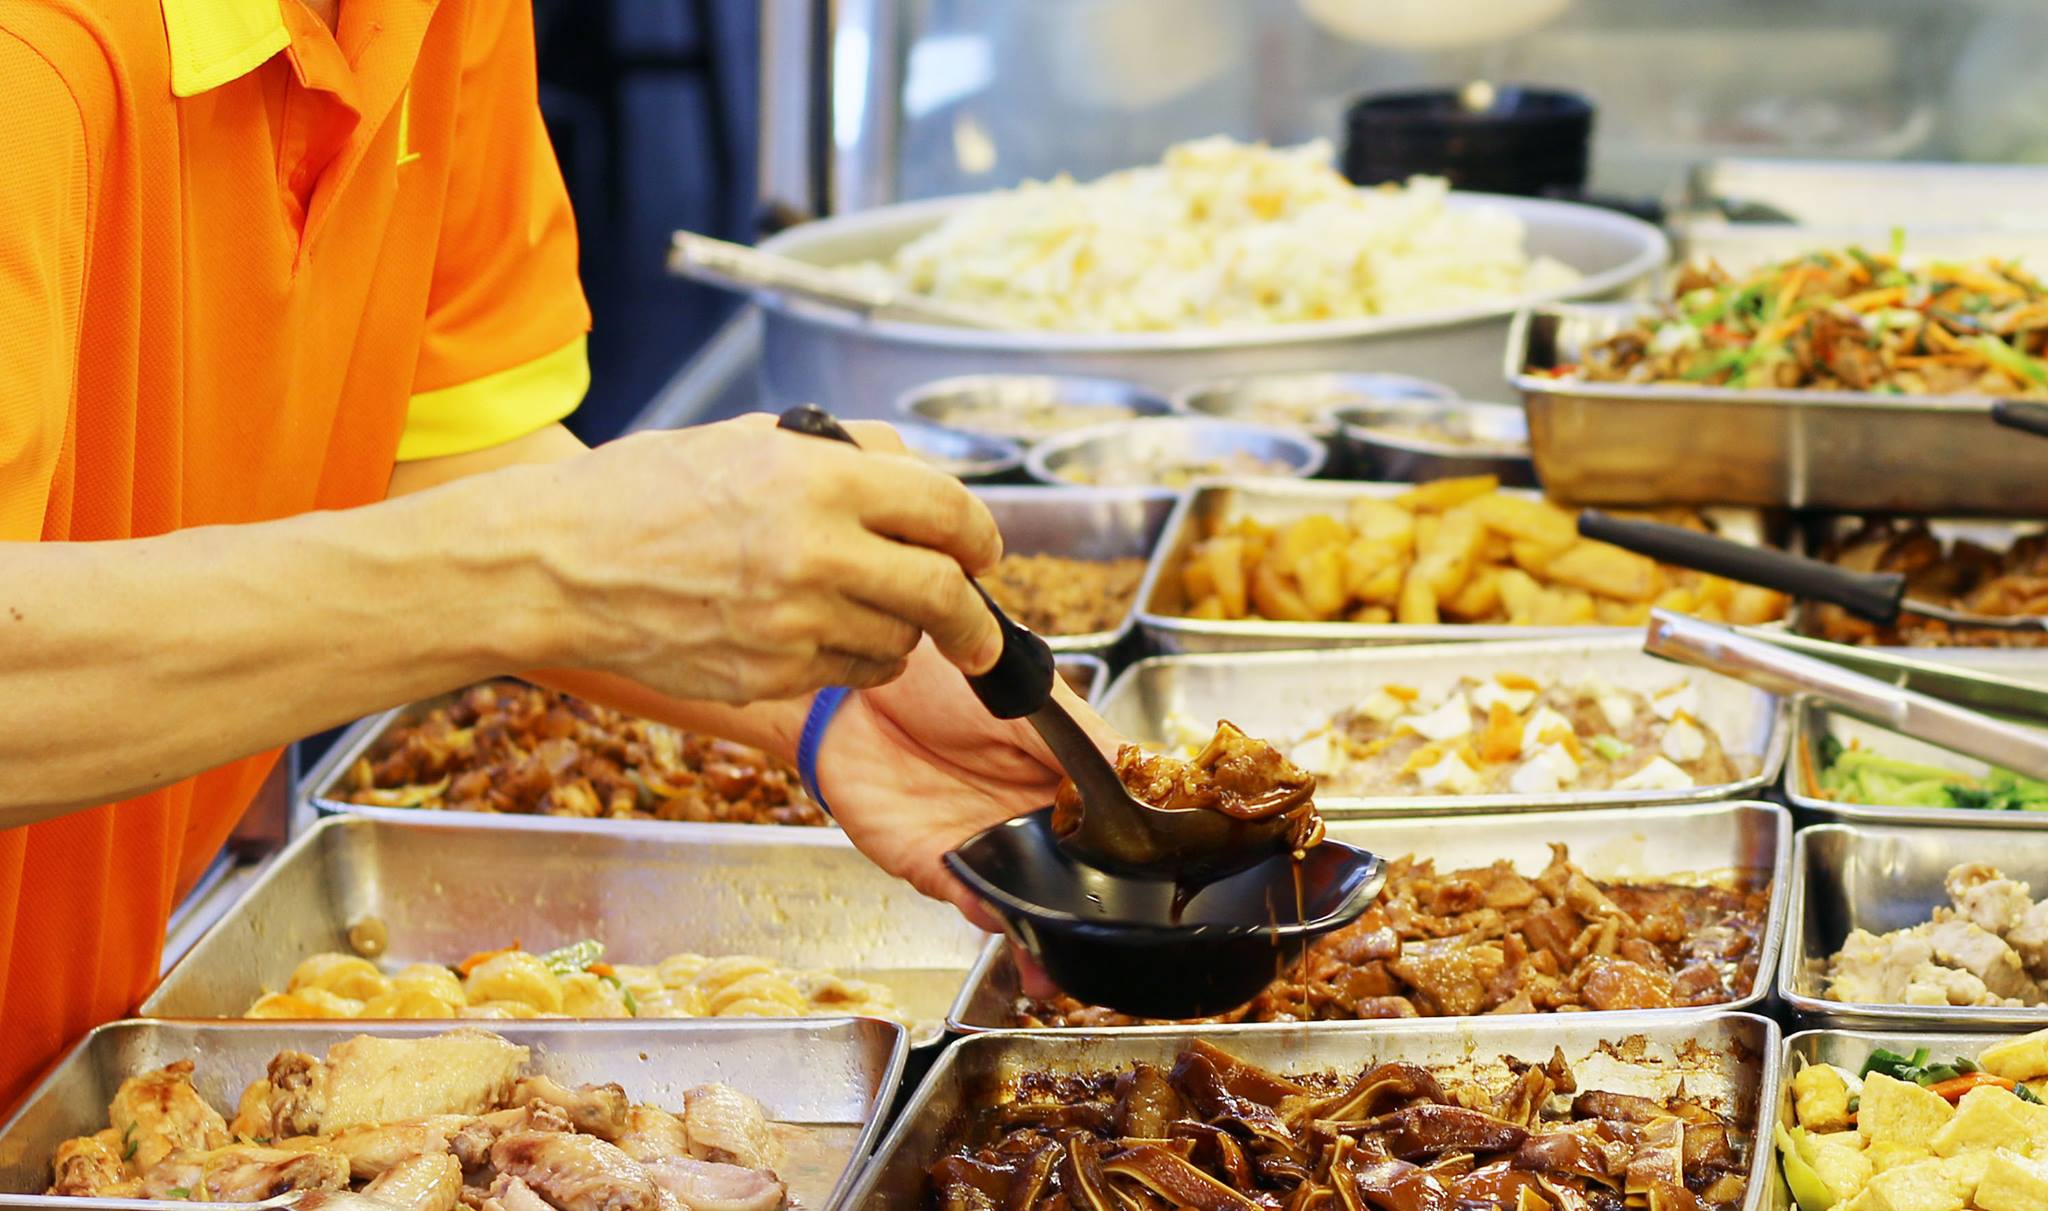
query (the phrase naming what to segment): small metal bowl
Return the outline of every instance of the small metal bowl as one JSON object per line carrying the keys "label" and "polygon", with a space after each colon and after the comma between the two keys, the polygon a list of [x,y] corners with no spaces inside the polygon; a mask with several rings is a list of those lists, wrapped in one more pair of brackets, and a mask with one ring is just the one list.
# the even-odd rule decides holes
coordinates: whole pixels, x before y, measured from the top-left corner
{"label": "small metal bowl", "polygon": [[1530,487],[1538,484],[1529,450],[1526,419],[1520,406],[1465,401],[1447,402],[1383,402],[1333,411],[1348,461],[1361,479],[1390,482],[1424,482],[1440,478],[1494,474],[1505,486]]}
{"label": "small metal bowl", "polygon": [[1400,374],[1311,372],[1288,374],[1253,375],[1194,384],[1174,393],[1175,408],[1186,414],[1297,429],[1327,440],[1336,434],[1336,425],[1328,415],[1336,408],[1389,401],[1449,401],[1459,398],[1452,388],[1439,383]]}
{"label": "small metal bowl", "polygon": [[1045,438],[1110,421],[1167,415],[1173,410],[1168,400],[1122,380],[1058,375],[973,375],[942,379],[910,390],[897,399],[897,408],[905,417],[953,430],[997,438],[1027,447]]}
{"label": "small metal bowl", "polygon": [[963,480],[973,482],[997,479],[1019,471],[1024,461],[1024,447],[1009,440],[921,423],[898,423],[894,427],[910,451],[926,462]]}
{"label": "small metal bowl", "polygon": [[1196,417],[1165,417],[1100,425],[1039,443],[1027,455],[1025,467],[1032,478],[1047,484],[1071,486],[1153,486],[1180,489],[1202,478],[1264,475],[1307,479],[1321,471],[1328,453],[1322,442],[1289,429]]}

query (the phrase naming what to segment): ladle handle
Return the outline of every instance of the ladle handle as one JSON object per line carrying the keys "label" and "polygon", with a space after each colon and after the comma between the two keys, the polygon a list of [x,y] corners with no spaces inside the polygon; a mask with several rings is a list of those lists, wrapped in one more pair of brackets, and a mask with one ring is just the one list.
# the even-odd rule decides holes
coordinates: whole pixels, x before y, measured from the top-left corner
{"label": "ladle handle", "polygon": [[2016,400],[2001,399],[1992,403],[1992,416],[1995,422],[2004,427],[2028,433],[2035,436],[2048,437],[2048,404]]}
{"label": "ladle handle", "polygon": [[1615,517],[1589,508],[1579,515],[1578,529],[1581,536],[1611,544],[1668,563],[1818,601],[1831,602],[1866,620],[1883,623],[1897,618],[1905,589],[1905,577],[1896,573],[1862,573],[1764,547],[1755,547],[1680,527]]}
{"label": "ladle handle", "polygon": [[[1056,670],[1053,654],[1044,639],[1009,618],[972,576],[967,578],[995,618],[1003,637],[1003,649],[996,663],[985,674],[967,676],[970,687],[993,716],[1002,719],[1023,718],[1042,709],[1051,701]],[[851,434],[823,409],[814,404],[803,404],[783,412],[777,428],[859,446]]]}

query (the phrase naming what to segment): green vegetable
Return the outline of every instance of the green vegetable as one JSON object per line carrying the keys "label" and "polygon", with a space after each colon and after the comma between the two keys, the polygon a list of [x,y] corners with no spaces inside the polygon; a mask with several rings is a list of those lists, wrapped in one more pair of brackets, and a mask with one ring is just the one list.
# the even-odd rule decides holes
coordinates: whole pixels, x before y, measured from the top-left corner
{"label": "green vegetable", "polygon": [[1859,263],[1864,269],[1875,277],[1886,271],[1886,267],[1874,257],[1860,247],[1852,245],[1847,250],[1850,257]]}
{"label": "green vegetable", "polygon": [[1839,801],[1885,806],[1952,808],[2003,811],[2048,811],[2048,784],[1996,767],[1979,780],[1959,772],[1882,755],[1866,749],[1846,748],[1831,740],[1823,749],[1822,789]]}
{"label": "green vegetable", "polygon": [[2047,1104],[2024,1083],[2016,1082],[2013,1091],[2022,1101],[2037,1104]]}
{"label": "green vegetable", "polygon": [[639,1017],[639,1012],[636,999],[630,989],[615,974],[600,977],[603,981],[611,985],[620,992],[624,1004],[630,1016]]}
{"label": "green vegetable", "polygon": [[568,975],[583,971],[602,958],[605,949],[602,943],[592,939],[586,939],[541,955],[541,960],[548,969],[558,975]]}
{"label": "green vegetable", "polygon": [[139,1142],[135,1137],[137,1124],[131,1123],[123,1134],[124,1148],[121,1158],[124,1162],[132,1159],[138,1150]]}
{"label": "green vegetable", "polygon": [[1588,742],[1597,754],[1609,762],[1617,761],[1634,750],[1632,746],[1611,735],[1595,735]]}
{"label": "green vegetable", "polygon": [[171,1187],[166,1192],[166,1197],[174,1199],[191,1199],[191,1189],[184,1187]]}
{"label": "green vegetable", "polygon": [[1679,305],[1687,323],[1697,328],[1704,328],[1718,321],[1726,311],[1732,294],[1723,288],[1702,287],[1689,292],[1681,298]]}
{"label": "green vegetable", "polygon": [[1926,1086],[1940,1083],[1977,1070],[1977,1065],[1959,1056],[1946,1063],[1930,1063],[1931,1053],[1927,1048],[1917,1049],[1910,1058],[1881,1048],[1873,1051],[1862,1067],[1860,1075],[1866,1077],[1875,1072],[1884,1074],[1898,1080]]}
{"label": "green vegetable", "polygon": [[1891,269],[1875,275],[1875,285],[1887,288],[1896,287],[1906,287],[1914,284],[1911,275],[1901,270]]}
{"label": "green vegetable", "polygon": [[1993,364],[2009,371],[2018,377],[2042,384],[2048,384],[2048,363],[2029,355],[1995,336],[1983,334],[1974,338],[1977,347]]}
{"label": "green vegetable", "polygon": [[1774,1133],[1781,1159],[1781,1170],[1800,1211],[1828,1211],[1837,1203],[1834,1195],[1813,1166],[1811,1155],[1811,1145],[1804,1130],[1798,1127],[1788,1128],[1781,1123],[1774,1125]]}
{"label": "green vegetable", "polygon": [[1890,250],[1892,258],[1896,261],[1903,257],[1906,240],[1906,232],[1904,226],[1893,226],[1890,231]]}

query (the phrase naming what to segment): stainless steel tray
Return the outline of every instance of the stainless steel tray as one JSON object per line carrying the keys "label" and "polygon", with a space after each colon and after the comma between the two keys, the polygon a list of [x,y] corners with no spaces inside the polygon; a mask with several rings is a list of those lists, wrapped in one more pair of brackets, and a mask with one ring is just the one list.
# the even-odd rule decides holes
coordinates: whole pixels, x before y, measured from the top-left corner
{"label": "stainless steel tray", "polygon": [[1539,372],[1574,359],[1577,351],[1619,331],[1645,312],[1639,304],[1540,307],[1517,316],[1508,345],[1507,375],[1524,400],[1537,473],[1552,497],[1585,504],[1712,503],[1755,506],[2005,515],[2048,510],[2048,451],[2037,442],[2001,434],[1990,419],[1990,397],[1885,395],[1872,392],[1750,391],[1708,386],[1577,382],[1552,378]]}
{"label": "stainless steel tray", "polygon": [[[1831,1029],[1804,1030],[1785,1037],[1777,1066],[1776,1080],[1766,1102],[1767,1121],[1795,1125],[1790,1081],[1803,1066],[1813,1063],[1825,1063],[1857,1071],[1874,1050],[1881,1048],[1910,1055],[1918,1047],[1927,1047],[1940,1059],[1959,1057],[1974,1060],[1993,1044],[2013,1036],[1994,1034],[1915,1031],[1871,1032]],[[1797,1211],[1797,1206],[1782,1177],[1772,1148],[1771,1174],[1767,1186],[1770,1201],[1760,1205],[1766,1211]]]}
{"label": "stainless steel tray", "polygon": [[[1817,232],[1831,229],[1845,214],[1882,214],[1892,223],[1909,225],[1909,249],[1919,249],[1922,229],[1948,231],[1962,216],[1978,225],[1976,239],[1988,245],[2014,227],[2033,228],[2040,224],[2040,199],[2048,194],[2048,169],[2040,165],[1837,159],[1786,159],[1730,156],[1702,162],[1689,174],[1688,201],[1696,206],[1727,200],[1770,206],[1795,220],[1797,227],[1693,220],[1682,226],[1688,248],[1732,225],[1736,232],[1787,230],[1799,232],[1806,240],[1788,254],[1828,245],[1814,243]],[[1879,230],[1871,244],[1883,248],[1888,235]]]}
{"label": "stainless steel tray", "polygon": [[[1772,893],[1762,933],[1756,983],[1745,996],[1716,1009],[1738,1010],[1761,1004],[1769,992],[1792,896],[1792,820],[1785,808],[1760,801],[1495,816],[1432,817],[1331,821],[1328,836],[1363,846],[1389,857],[1410,854],[1435,859],[1440,870],[1510,861],[1524,871],[1538,871],[1550,862],[1550,842],[1568,844],[1573,861],[1598,879],[1666,880],[1687,874],[1707,876],[1738,872],[1747,880],[1771,882]],[[965,1032],[1009,1029],[1010,1007],[1019,994],[1019,981],[1007,940],[995,939],[987,947],[949,1017],[949,1028]],[[1616,1016],[1580,1013],[1425,1019],[1454,1028],[1481,1021],[1523,1021],[1534,1032],[1540,1022]],[[1655,1020],[1698,1015],[1699,1009],[1635,1011],[1635,1015]],[[1256,1032],[1288,1032],[1295,1026],[1256,1023],[1233,1028]],[[1079,1031],[1047,1029],[1020,1032],[1067,1035]],[[1120,1034],[1149,1028],[1118,1027],[1099,1033]]]}
{"label": "stainless steel tray", "polygon": [[1799,830],[1794,842],[1791,878],[1792,893],[1777,979],[1779,996],[1809,1023],[1880,1029],[1924,1028],[1957,1030],[2032,1029],[2048,1026],[2048,1007],[2029,1008],[1881,1005],[1824,1000],[1817,965],[1835,952],[1852,929],[1862,928],[1878,934],[1927,922],[1933,908],[1950,903],[1942,884],[1950,867],[1967,862],[1989,862],[2011,877],[2029,883],[2038,895],[2048,895],[2048,836],[2038,830],[2004,829],[1951,830],[1880,825],[1825,824]]}
{"label": "stainless steel tray", "polygon": [[[1080,559],[1149,558],[1180,495],[1170,489],[1007,486],[975,488],[975,494],[989,507],[1004,538],[1005,552],[1018,554],[1043,554]],[[1120,624],[1111,630],[1077,635],[1043,636],[1055,653],[1105,654],[1133,628],[1137,607],[1135,602]]]}
{"label": "stainless steel tray", "polygon": [[1782,708],[1774,696],[1727,678],[1683,667],[1643,654],[1641,637],[1604,635],[1389,647],[1339,652],[1300,652],[1154,657],[1127,667],[1097,705],[1106,720],[1122,734],[1142,744],[1168,743],[1179,718],[1203,730],[1226,717],[1255,736],[1296,737],[1390,682],[1425,690],[1447,688],[1465,676],[1484,681],[1497,672],[1520,672],[1549,683],[1595,679],[1644,693],[1688,680],[1700,690],[1699,719],[1717,733],[1730,753],[1752,759],[1756,772],[1731,783],[1661,792],[1599,791],[1559,792],[1546,795],[1422,795],[1363,797],[1318,794],[1317,803],[1326,816],[1456,814],[1719,800],[1751,794],[1776,782],[1788,746]]}
{"label": "stainless steel tray", "polygon": [[[1167,653],[1260,651],[1543,637],[1580,638],[1640,629],[1587,626],[1548,628],[1487,624],[1402,625],[1338,622],[1210,621],[1185,618],[1172,612],[1184,602],[1177,571],[1211,519],[1248,518],[1278,526],[1317,514],[1341,514],[1350,501],[1364,497],[1390,497],[1414,490],[1415,484],[1227,479],[1204,482],[1183,496],[1156,547],[1138,596],[1137,623],[1150,644]],[[1725,536],[1753,544],[1766,541],[1765,518],[1754,510],[1705,510]],[[1512,494],[1534,496],[1533,492],[1503,489]]]}
{"label": "stainless steel tray", "polygon": [[[1813,791],[1823,765],[1822,742],[1831,735],[1879,753],[1980,775],[1988,768],[1985,762],[1832,711],[1821,701],[1803,700],[1791,704],[1791,757],[1785,764],[1785,794],[1792,806],[1830,820],[1988,829],[2048,829],[2048,813],[1863,805],[1820,798]],[[2048,648],[2018,649],[1888,649],[1917,659],[1949,664],[2048,686]]]}
{"label": "stainless steel tray", "polygon": [[[1582,1087],[1663,1098],[1680,1084],[1751,1134],[1752,1160],[1745,1211],[1761,1209],[1774,1163],[1768,1141],[1755,1138],[1779,1082],[1780,1034],[1775,1022],[1751,1014],[1725,1013],[1682,1016],[1565,1015],[1547,1020],[1480,1018],[1453,1022],[1414,1020],[1260,1029],[1239,1027],[1157,1028],[1139,1031],[1003,1032],[973,1036],[950,1048],[920,1086],[861,1177],[848,1202],[867,1211],[919,1211],[928,1206],[925,1169],[944,1154],[963,1114],[1027,1072],[1089,1073],[1123,1068],[1138,1060],[1168,1066],[1182,1044],[1199,1037],[1256,1064],[1287,1072],[1355,1072],[1374,1062],[1405,1061],[1491,1080],[1507,1079],[1503,1056],[1539,1062],[1561,1047]],[[1636,1038],[1645,1044],[1641,1060],[1629,1060],[1602,1046]]]}
{"label": "stainless steel tray", "polygon": [[[605,1023],[492,1022],[492,1031],[534,1050],[529,1069],[568,1084],[617,1081],[634,1098],[676,1108],[687,1087],[721,1081],[759,1099],[776,1121],[810,1128],[810,1136],[781,1174],[802,1206],[818,1211],[852,1205],[845,1196],[877,1137],[903,1071],[906,1047],[900,1028],[868,1018],[794,1021],[701,1021]],[[245,1084],[262,1077],[270,1058],[285,1048],[320,1054],[337,1041],[364,1034],[391,1037],[442,1034],[449,1024],[376,1022],[243,1025],[127,1021],[97,1028],[37,1087],[0,1132],[0,1206],[72,1208],[165,1207],[164,1203],[45,1196],[54,1151],[63,1140],[105,1128],[108,1104],[122,1079],[182,1058],[195,1061],[195,1088],[214,1107],[230,1114]]]}
{"label": "stainless steel tray", "polygon": [[397,823],[352,816],[329,817],[292,842],[242,900],[202,937],[141,1006],[143,1015],[173,1018],[236,1018],[266,990],[281,990],[298,962],[317,951],[347,951],[349,925],[370,916],[382,920],[388,934],[387,967],[414,962],[452,963],[469,954],[518,941],[537,953],[590,937],[604,942],[612,960],[650,964],[676,952],[760,954],[794,966],[825,968],[887,984],[896,991],[919,1046],[940,1041],[943,1022],[982,946],[983,937],[946,904],[927,899],[873,865],[837,832],[801,829],[809,843],[762,840],[762,830],[699,824],[628,838],[617,832],[568,833],[444,826],[440,815]]}

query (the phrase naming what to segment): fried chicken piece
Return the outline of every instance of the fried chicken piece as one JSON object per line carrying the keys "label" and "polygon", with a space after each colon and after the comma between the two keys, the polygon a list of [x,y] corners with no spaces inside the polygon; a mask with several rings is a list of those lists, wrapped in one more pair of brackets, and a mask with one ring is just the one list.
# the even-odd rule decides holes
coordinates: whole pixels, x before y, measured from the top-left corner
{"label": "fried chicken piece", "polygon": [[351,1128],[436,1115],[476,1115],[503,1105],[530,1053],[528,1049],[479,1030],[460,1030],[425,1039],[384,1039],[361,1035],[331,1047],[324,1062],[295,1051],[282,1052],[270,1062],[273,1135],[330,1134]]}
{"label": "fried chicken piece", "polygon": [[462,1185],[463,1168],[452,1154],[445,1152],[416,1154],[388,1168],[365,1187],[363,1193],[405,1211],[454,1211]]}
{"label": "fried chicken piece", "polygon": [[[439,1115],[368,1127],[353,1128],[325,1137],[329,1146],[349,1159],[352,1178],[359,1181],[375,1179],[395,1166],[422,1155],[449,1153],[456,1136],[477,1120],[465,1115]],[[489,1148],[487,1139],[478,1155]]]}
{"label": "fried chicken piece", "polygon": [[641,1103],[632,1106],[628,1114],[626,1128],[615,1142],[628,1155],[643,1163],[691,1154],[689,1136],[683,1119],[651,1104]]}
{"label": "fried chicken piece", "polygon": [[688,1211],[778,1211],[786,1204],[787,1188],[774,1173],[766,1170],[681,1157],[671,1157],[645,1167],[653,1179]]}
{"label": "fried chicken piece", "polygon": [[123,1144],[119,1133],[110,1127],[93,1135],[71,1138],[60,1144],[53,1160],[53,1181],[46,1194],[80,1197],[135,1197],[137,1186],[122,1159]]}
{"label": "fried chicken piece", "polygon": [[662,1211],[661,1191],[646,1169],[612,1144],[586,1135],[517,1130],[503,1134],[491,1148],[490,1161],[502,1173],[518,1178],[561,1211]]}
{"label": "fried chicken piece", "polygon": [[478,1205],[480,1211],[555,1211],[552,1207],[521,1180],[508,1175],[499,1175],[488,1192]]}
{"label": "fried chicken piece", "polygon": [[258,1079],[245,1088],[239,1100],[235,1116],[228,1124],[229,1134],[236,1139],[255,1140],[271,1138],[273,1127],[271,1103],[271,1085],[267,1079]]}
{"label": "fried chicken piece", "polygon": [[233,1144],[205,1151],[176,1150],[143,1173],[141,1181],[144,1198],[232,1202],[258,1202],[289,1191],[344,1189],[348,1182],[348,1161],[333,1150],[316,1147],[286,1149],[249,1144]]}
{"label": "fried chicken piece", "polygon": [[192,1061],[181,1060],[123,1081],[109,1107],[109,1121],[134,1172],[146,1171],[176,1150],[201,1152],[227,1144],[229,1138],[224,1118],[197,1095],[191,1084]]}
{"label": "fried chicken piece", "polygon": [[621,1086],[615,1083],[583,1085],[572,1091],[545,1076],[531,1076],[519,1080],[512,1091],[511,1105],[522,1107],[536,1101],[550,1104],[564,1111],[576,1130],[615,1143],[627,1129],[632,1104]]}
{"label": "fried chicken piece", "polygon": [[765,1109],[753,1098],[721,1083],[696,1087],[685,1092],[684,1125],[688,1136],[691,1155],[699,1159],[733,1164],[752,1169],[775,1169],[782,1159],[780,1145],[773,1135]]}

